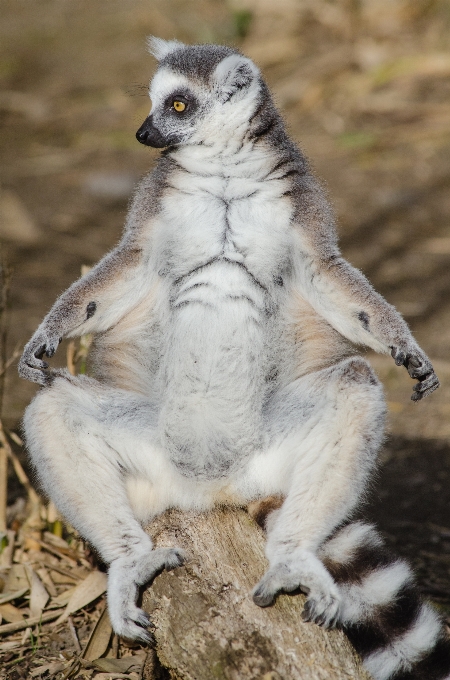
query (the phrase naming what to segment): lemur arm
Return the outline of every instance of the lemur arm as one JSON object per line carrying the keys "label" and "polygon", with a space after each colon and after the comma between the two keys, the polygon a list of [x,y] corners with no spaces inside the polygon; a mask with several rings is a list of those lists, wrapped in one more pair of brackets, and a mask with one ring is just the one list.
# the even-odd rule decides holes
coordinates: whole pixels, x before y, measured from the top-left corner
{"label": "lemur arm", "polygon": [[419,381],[413,388],[412,400],[416,402],[439,387],[439,382],[429,359],[416,342],[404,320],[394,307],[375,291],[364,275],[345,260],[338,249],[333,216],[320,187],[312,177],[302,178],[301,192],[297,196],[295,220],[295,237],[300,254],[296,279],[299,283],[301,293],[319,314],[324,318],[340,333],[354,343],[366,346],[378,352],[391,354],[397,365],[404,365],[412,378]]}
{"label": "lemur arm", "polygon": [[140,250],[126,238],[114,250],[109,253],[89,272],[70,286],[57,300],[25,347],[19,363],[19,373],[22,377],[42,385],[48,384],[52,377],[47,364],[42,358],[44,354],[48,357],[53,356],[61,340],[66,337],[76,337],[87,333],[104,331],[116,323],[139,299],[142,287],[142,279],[139,274],[142,255]]}

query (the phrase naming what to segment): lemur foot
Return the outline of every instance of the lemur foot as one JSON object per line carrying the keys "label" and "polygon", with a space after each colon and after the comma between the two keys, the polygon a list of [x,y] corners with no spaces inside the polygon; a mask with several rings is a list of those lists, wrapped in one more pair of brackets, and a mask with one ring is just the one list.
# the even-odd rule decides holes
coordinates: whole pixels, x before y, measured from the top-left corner
{"label": "lemur foot", "polygon": [[254,603],[261,607],[270,606],[279,592],[291,592],[298,589],[307,594],[307,602],[302,616],[303,620],[313,622],[330,629],[335,626],[338,618],[340,603],[340,597],[338,589],[332,578],[320,561],[311,553],[304,551],[298,551],[287,559],[270,567],[252,593]]}
{"label": "lemur foot", "polygon": [[123,637],[134,639],[147,644],[152,642],[153,636],[146,628],[152,625],[149,616],[136,605],[139,587],[152,580],[156,574],[164,569],[169,570],[182,565],[185,561],[185,557],[182,551],[176,548],[157,548],[143,555],[135,555],[128,557],[118,558],[111,563],[108,574],[108,607],[111,623],[115,633]]}
{"label": "lemur foot", "polygon": [[328,629],[336,627],[339,615],[340,599],[336,599],[332,594],[328,593],[315,598],[309,594],[302,613],[302,620],[306,622],[311,622]]}

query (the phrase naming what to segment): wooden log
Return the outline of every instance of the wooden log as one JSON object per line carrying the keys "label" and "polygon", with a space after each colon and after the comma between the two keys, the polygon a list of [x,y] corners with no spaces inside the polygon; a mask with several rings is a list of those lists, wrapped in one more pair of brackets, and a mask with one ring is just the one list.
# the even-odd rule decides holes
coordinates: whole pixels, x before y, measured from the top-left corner
{"label": "wooden log", "polygon": [[264,534],[243,509],[217,509],[210,513],[169,511],[153,522],[147,530],[158,547],[180,546],[189,555],[186,565],[171,572],[161,573],[143,595],[143,608],[150,614],[155,625],[156,646],[145,667],[143,676],[145,680],[167,679],[178,680],[286,680],[370,680],[346,637],[339,631],[326,631],[315,625],[302,622],[301,615],[305,599],[303,595],[280,595],[273,606],[262,610],[253,603],[250,593],[268,566],[264,554]]}

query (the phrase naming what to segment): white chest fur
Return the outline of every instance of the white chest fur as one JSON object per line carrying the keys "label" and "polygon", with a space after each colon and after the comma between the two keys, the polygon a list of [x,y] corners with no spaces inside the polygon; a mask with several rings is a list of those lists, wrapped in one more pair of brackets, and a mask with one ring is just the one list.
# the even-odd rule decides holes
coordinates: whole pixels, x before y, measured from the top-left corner
{"label": "white chest fur", "polygon": [[277,311],[284,295],[283,278],[288,275],[290,255],[290,203],[281,196],[286,188],[282,180],[264,180],[274,161],[263,155],[258,165],[252,158],[219,162],[215,159],[202,165],[202,174],[195,168],[180,168],[169,177],[170,188],[163,199],[161,216],[154,235],[155,266],[166,281],[164,308],[165,343],[160,371],[162,398],[159,427],[160,438],[178,467],[185,475],[210,478],[227,474],[262,444],[262,407],[268,391],[267,378],[272,368],[273,343],[277,333]]}

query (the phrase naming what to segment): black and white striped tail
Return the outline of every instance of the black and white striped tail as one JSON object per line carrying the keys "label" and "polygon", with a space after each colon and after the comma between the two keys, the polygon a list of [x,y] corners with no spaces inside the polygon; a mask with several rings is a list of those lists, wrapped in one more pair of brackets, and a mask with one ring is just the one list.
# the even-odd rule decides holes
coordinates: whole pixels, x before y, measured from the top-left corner
{"label": "black and white striped tail", "polygon": [[385,546],[382,539],[373,526],[360,522],[356,522],[341,529],[323,545],[319,556],[339,586],[342,594],[342,605],[338,626],[343,629],[362,658],[364,665],[375,680],[450,680],[450,639],[439,615],[430,605],[422,601],[417,589],[411,569],[404,560],[396,558]]}

